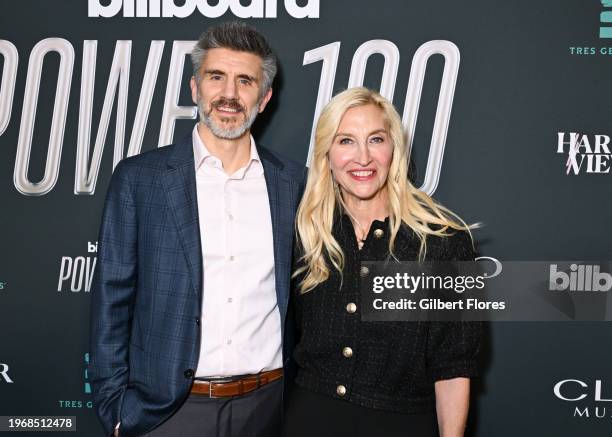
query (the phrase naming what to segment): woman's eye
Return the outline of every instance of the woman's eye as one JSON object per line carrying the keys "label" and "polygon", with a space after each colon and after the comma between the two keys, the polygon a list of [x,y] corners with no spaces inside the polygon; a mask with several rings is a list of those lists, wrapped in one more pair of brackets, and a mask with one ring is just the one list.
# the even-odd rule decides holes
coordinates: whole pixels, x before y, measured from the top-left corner
{"label": "woman's eye", "polygon": [[384,138],[380,137],[374,137],[369,141],[376,143],[381,143],[385,141]]}
{"label": "woman's eye", "polygon": [[352,142],[350,138],[343,138],[341,139],[340,139],[339,143],[342,144],[350,144]]}

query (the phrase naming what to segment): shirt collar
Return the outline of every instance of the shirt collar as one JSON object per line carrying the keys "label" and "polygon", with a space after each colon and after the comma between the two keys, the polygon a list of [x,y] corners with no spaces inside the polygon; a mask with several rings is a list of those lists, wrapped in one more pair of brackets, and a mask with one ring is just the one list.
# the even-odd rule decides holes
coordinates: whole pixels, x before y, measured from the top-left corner
{"label": "shirt collar", "polygon": [[[195,169],[198,170],[207,159],[214,159],[219,163],[218,168],[223,168],[220,160],[210,153],[200,136],[198,130],[198,123],[196,123],[192,132],[192,140],[194,152]],[[261,161],[257,151],[256,145],[252,135],[250,135],[250,156],[249,163],[243,169],[248,170],[254,162],[256,167],[261,170],[261,174],[263,174],[263,166],[261,165]]]}

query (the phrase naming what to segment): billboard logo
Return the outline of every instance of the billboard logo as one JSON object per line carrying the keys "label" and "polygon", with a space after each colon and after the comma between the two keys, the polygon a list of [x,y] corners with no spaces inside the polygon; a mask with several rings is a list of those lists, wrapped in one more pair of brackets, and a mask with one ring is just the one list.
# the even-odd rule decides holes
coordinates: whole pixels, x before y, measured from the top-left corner
{"label": "billboard logo", "polygon": [[13,383],[13,380],[9,377],[8,372],[9,368],[8,364],[0,363],[0,381],[3,381],[7,383]]}
{"label": "billboard logo", "polygon": [[612,154],[610,148],[610,136],[606,135],[591,135],[574,132],[567,133],[563,132],[558,132],[557,154],[563,154],[567,153],[566,168],[566,175],[572,174],[577,175],[581,172],[592,174],[610,173],[610,169],[612,161]]}
{"label": "billboard logo", "polygon": [[[57,288],[58,293],[63,291],[64,287],[68,288],[73,292],[90,292],[93,277],[97,260],[97,256],[76,256],[78,257],[63,256],[61,260],[59,278]],[[99,243],[87,241],[87,253],[97,253]]]}
{"label": "billboard logo", "polygon": [[[175,4],[175,0],[88,0],[88,17],[102,17],[107,18],[117,16],[121,10],[123,17],[138,18],[158,17],[169,18],[173,17],[182,18],[190,16],[197,10],[204,16],[208,18],[218,18],[225,14],[229,8],[232,14],[239,18],[277,18],[277,0],[251,0],[248,5],[243,5],[240,0],[217,0],[211,5],[208,0],[186,0],[178,1],[179,5]],[[319,18],[319,0],[308,0],[304,6],[298,6],[298,0],[284,0],[284,5],[288,14],[294,18]]]}
{"label": "billboard logo", "polygon": [[599,34],[600,38],[612,38],[612,0],[601,0],[602,5],[604,9],[600,15],[600,27]]}
{"label": "billboard logo", "polygon": [[604,272],[600,272],[600,265],[583,265],[571,264],[569,273],[558,270],[558,264],[551,264],[549,275],[549,291],[599,291],[606,292],[612,289],[612,275]]}

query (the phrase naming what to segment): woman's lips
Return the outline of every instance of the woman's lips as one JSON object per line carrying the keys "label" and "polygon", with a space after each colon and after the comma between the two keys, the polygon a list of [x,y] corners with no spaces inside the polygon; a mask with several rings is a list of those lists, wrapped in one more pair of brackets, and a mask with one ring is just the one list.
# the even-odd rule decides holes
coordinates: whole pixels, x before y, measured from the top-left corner
{"label": "woman's lips", "polygon": [[354,170],[348,171],[348,173],[354,180],[361,181],[367,181],[373,179],[376,173],[376,170],[371,169],[367,169],[365,170]]}

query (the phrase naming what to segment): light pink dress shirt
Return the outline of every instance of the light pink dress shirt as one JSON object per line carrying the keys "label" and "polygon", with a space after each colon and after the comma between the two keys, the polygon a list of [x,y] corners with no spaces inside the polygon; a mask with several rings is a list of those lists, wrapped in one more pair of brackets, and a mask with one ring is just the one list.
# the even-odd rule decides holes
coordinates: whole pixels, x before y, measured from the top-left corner
{"label": "light pink dress shirt", "polygon": [[282,367],[281,326],[275,288],[273,238],[270,208],[263,167],[251,136],[250,159],[246,165],[229,176],[224,170],[221,160],[210,154],[199,135],[196,124],[192,134],[194,151],[198,208],[203,260],[203,296],[201,326],[201,347],[196,376],[203,377],[251,374]]}

